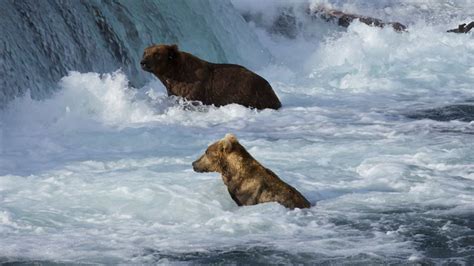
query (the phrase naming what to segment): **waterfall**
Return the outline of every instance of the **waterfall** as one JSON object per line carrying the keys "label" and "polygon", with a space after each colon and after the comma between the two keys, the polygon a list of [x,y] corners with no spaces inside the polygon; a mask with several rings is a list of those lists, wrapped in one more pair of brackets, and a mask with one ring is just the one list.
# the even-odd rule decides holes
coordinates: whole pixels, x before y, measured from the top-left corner
{"label": "waterfall", "polygon": [[105,73],[114,71],[120,68],[128,76],[132,86],[139,87],[152,77],[139,68],[139,63],[144,48],[154,43],[177,43],[181,49],[213,62],[228,62],[244,64],[251,68],[267,61],[270,55],[260,44],[242,17],[233,7],[229,1],[212,1],[208,0],[190,1],[147,0],[127,1],[66,1],[46,0],[39,2],[35,0],[16,1],[8,0],[2,2],[0,13],[0,108],[13,98],[22,95],[28,91],[33,99],[41,99],[46,97],[57,88],[56,82],[70,71]]}

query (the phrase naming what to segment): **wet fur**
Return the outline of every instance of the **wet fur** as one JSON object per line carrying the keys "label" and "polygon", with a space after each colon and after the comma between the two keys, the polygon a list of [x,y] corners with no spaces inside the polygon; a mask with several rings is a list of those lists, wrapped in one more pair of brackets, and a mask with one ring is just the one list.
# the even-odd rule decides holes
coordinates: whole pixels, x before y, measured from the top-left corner
{"label": "wet fur", "polygon": [[200,101],[204,104],[209,105],[221,106],[233,103],[240,104],[244,106],[260,109],[270,108],[277,109],[281,107],[281,103],[268,82],[263,78],[242,66],[231,64],[216,64],[205,61],[191,54],[185,52],[179,51],[176,45],[154,45],[145,49],[143,59],[141,63],[144,70],[153,73],[165,86],[169,95],[174,95],[183,97],[188,100]]}
{"label": "wet fur", "polygon": [[217,172],[221,173],[223,182],[227,186],[230,196],[239,206],[252,205],[268,202],[277,202],[290,209],[299,208],[309,208],[310,204],[306,198],[294,188],[283,181],[274,173],[263,166],[249,154],[233,135],[226,135],[225,138],[209,146],[204,155],[193,163],[194,170],[198,172]]}

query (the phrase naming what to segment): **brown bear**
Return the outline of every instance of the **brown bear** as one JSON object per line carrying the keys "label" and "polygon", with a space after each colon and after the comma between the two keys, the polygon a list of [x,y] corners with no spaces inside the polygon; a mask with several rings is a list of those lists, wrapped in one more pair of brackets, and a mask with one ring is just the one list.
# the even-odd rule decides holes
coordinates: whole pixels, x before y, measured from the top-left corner
{"label": "brown bear", "polygon": [[232,198],[238,206],[251,205],[268,202],[277,202],[290,209],[299,208],[310,208],[310,203],[305,197],[294,188],[283,181],[274,173],[263,166],[249,154],[246,150],[237,140],[235,136],[231,134],[227,134],[224,138],[210,145],[202,156],[192,164],[195,172],[219,172]]}
{"label": "brown bear", "polygon": [[191,54],[185,52],[179,51],[177,45],[153,45],[146,48],[141,63],[142,69],[155,75],[163,83],[167,90],[168,95],[180,96],[188,100],[195,101],[200,101],[204,104],[209,105],[221,106],[234,103],[249,107],[260,109],[270,108],[277,109],[281,107],[281,103],[269,83],[262,77],[240,65],[230,64],[216,64],[205,61]]}

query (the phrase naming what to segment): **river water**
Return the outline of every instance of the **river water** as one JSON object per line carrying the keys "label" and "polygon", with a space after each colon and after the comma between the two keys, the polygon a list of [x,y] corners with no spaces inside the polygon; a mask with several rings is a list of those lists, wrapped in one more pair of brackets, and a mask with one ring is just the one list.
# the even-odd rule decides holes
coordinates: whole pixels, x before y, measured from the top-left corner
{"label": "river water", "polygon": [[[367,1],[349,5],[341,1],[329,1],[334,7],[403,22],[409,25],[409,32],[397,33],[389,29],[379,29],[355,22],[347,30],[321,21],[311,22],[299,17],[296,37],[290,38],[270,32],[264,23],[248,22],[253,35],[271,56],[271,60],[253,69],[268,80],[282,101],[282,109],[257,111],[233,104],[219,108],[192,104],[165,95],[164,87],[151,76],[146,86],[134,88],[129,75],[122,70],[106,73],[71,71],[60,80],[56,92],[41,101],[33,100],[27,95],[14,99],[2,112],[0,175],[0,262],[89,263],[304,263],[357,264],[474,263],[474,43],[472,34],[450,34],[445,31],[472,16],[471,1],[381,1],[377,4]],[[192,171],[191,162],[200,156],[209,144],[227,134],[232,132],[255,158],[305,195],[314,206],[305,210],[289,210],[275,203],[237,208],[217,173],[200,174]],[[270,20],[281,3],[233,1],[239,12],[260,12]]]}

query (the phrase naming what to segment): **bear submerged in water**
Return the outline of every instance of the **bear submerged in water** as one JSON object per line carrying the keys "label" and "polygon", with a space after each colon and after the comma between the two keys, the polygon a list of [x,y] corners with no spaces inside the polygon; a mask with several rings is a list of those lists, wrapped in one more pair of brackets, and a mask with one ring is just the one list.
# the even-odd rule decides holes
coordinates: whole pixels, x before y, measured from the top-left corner
{"label": "bear submerged in water", "polygon": [[192,164],[195,172],[217,172],[221,173],[223,181],[226,186],[231,197],[239,206],[252,205],[268,202],[277,202],[286,207],[291,209],[298,208],[311,208],[310,202],[299,192],[293,187],[281,180],[275,173],[261,165],[258,161],[254,159],[238,141],[236,137],[232,134],[227,134],[224,138],[209,146],[204,154]]}
{"label": "bear submerged in water", "polygon": [[141,63],[142,69],[155,75],[163,83],[167,90],[168,95],[180,96],[188,100],[195,101],[200,101],[204,104],[209,105],[221,106],[234,103],[249,107],[260,109],[270,108],[277,109],[281,107],[281,103],[269,83],[262,77],[240,65],[228,64],[217,64],[208,62],[198,58],[191,54],[185,52],[179,51],[177,45],[153,45],[146,48]]}

